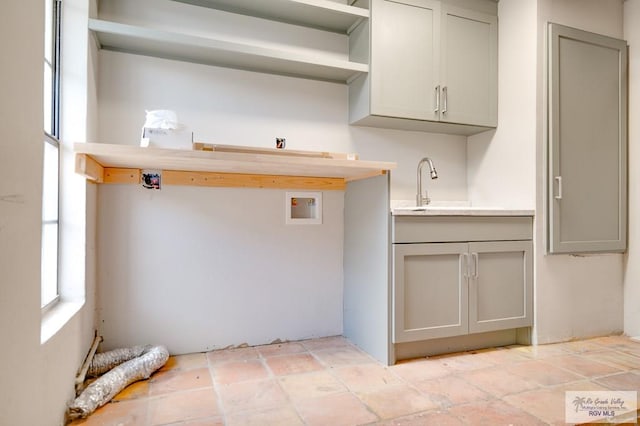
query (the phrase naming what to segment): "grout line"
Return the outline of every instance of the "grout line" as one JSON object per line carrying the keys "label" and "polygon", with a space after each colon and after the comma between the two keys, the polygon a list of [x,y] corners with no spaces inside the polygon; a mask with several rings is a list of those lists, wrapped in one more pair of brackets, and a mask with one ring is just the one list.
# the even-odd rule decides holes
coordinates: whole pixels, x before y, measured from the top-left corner
{"label": "grout line", "polygon": [[224,407],[221,395],[220,386],[217,380],[216,376],[214,372],[214,366],[211,361],[208,355],[209,352],[205,352],[205,358],[207,362],[207,365],[212,382],[212,386],[216,396],[216,401],[218,405],[220,412],[220,416],[222,419],[224,425],[228,424]]}

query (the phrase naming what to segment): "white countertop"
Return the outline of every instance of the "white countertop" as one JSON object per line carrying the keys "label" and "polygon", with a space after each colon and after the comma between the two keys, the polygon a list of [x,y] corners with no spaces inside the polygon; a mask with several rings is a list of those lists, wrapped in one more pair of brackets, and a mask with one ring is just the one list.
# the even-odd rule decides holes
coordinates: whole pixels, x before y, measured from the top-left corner
{"label": "white countertop", "polygon": [[427,206],[420,207],[416,207],[414,202],[402,200],[391,200],[391,213],[395,216],[534,216],[535,211],[532,209],[515,209],[491,206],[472,206],[467,202],[451,201],[453,202],[433,202]]}

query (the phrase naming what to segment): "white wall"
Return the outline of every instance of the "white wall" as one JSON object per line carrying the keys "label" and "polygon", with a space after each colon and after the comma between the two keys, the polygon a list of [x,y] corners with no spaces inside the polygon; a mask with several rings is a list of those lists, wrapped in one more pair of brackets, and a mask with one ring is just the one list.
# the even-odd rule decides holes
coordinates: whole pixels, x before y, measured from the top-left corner
{"label": "white wall", "polygon": [[[32,402],[44,399],[44,388],[35,386],[44,371],[41,357],[40,338],[40,241],[42,158],[42,58],[44,10],[42,5],[15,0],[4,2],[0,28],[0,50],[12,61],[3,61],[2,79],[0,79],[0,114],[3,123],[12,123],[4,128],[4,134],[0,141],[0,268],[2,272],[0,290],[0,339],[3,343],[2,358],[0,365],[0,424],[26,425],[31,424],[44,424],[41,409]],[[29,50],[23,50],[21,46],[35,46]],[[22,40],[19,45],[14,40]]]}
{"label": "white wall", "polygon": [[[44,6],[42,2],[7,1],[3,3],[0,30],[0,51],[12,60],[3,62],[0,107],[4,133],[0,145],[0,268],[2,272],[0,287],[0,339],[3,343],[0,367],[0,425],[62,425],[67,402],[74,396],[74,380],[76,372],[88,350],[93,333],[93,301],[83,302],[77,291],[67,299],[63,297],[62,309],[57,313],[64,316],[67,312],[68,301],[77,302],[81,309],[74,311],[57,333],[41,345],[40,276],[40,253],[43,129],[43,48]],[[86,67],[86,30],[80,32],[74,43],[81,46],[75,71],[79,73],[74,84],[84,87],[84,100],[87,96]],[[82,241],[81,247],[75,246],[78,258],[92,268],[92,257],[84,258],[84,206],[80,204],[78,214],[83,217],[77,235]],[[79,28],[86,28],[86,6],[83,1],[68,0],[64,2],[69,12],[85,16],[85,20],[75,21]],[[73,175],[73,164],[63,162],[63,176]],[[84,117],[88,113],[80,98],[75,100]],[[75,124],[84,127],[82,118],[75,117]],[[66,216],[67,227],[75,227],[75,223]],[[69,20],[69,33],[74,34],[74,25]],[[85,287],[84,276],[76,284]],[[84,275],[84,266],[76,269]],[[70,113],[64,119],[73,120]],[[90,278],[88,288],[94,286]],[[63,286],[70,283],[64,278]],[[84,203],[84,193],[79,196]]]}
{"label": "white wall", "polygon": [[469,198],[474,205],[502,206],[520,209],[533,209],[535,205],[535,174],[536,72],[536,1],[502,0],[498,4],[499,27],[498,79],[498,129],[469,137],[467,146],[468,164],[468,188]]}
{"label": "white wall", "polygon": [[537,137],[536,186],[537,190],[535,243],[536,259],[535,320],[534,339],[539,343],[545,343],[621,332],[623,328],[623,255],[617,254],[579,256],[567,255],[545,255],[546,166],[545,105],[546,100],[544,79],[545,61],[545,39],[547,22],[554,22],[622,39],[622,0],[538,0],[538,27],[537,54],[538,58],[537,95]]}
{"label": "white wall", "polygon": [[[343,193],[324,192],[325,224],[314,227],[284,226],[284,191],[269,190],[168,187],[155,194],[136,187],[102,186],[99,190],[98,265],[100,333],[105,336],[105,347],[159,340],[173,352],[204,350],[245,343],[259,344],[278,339],[295,339],[342,333],[342,269]],[[362,159],[396,161],[399,168],[392,173],[392,198],[415,200],[416,168],[420,157],[433,156],[441,178],[427,184],[433,200],[466,200],[466,141],[465,137],[348,126],[348,87],[344,85],[235,70],[106,51],[101,51],[99,73],[99,142],[138,145],[145,109],[175,109],[180,120],[194,129],[196,140],[225,144],[274,147],[276,137],[286,137],[288,148],[359,153]],[[161,25],[167,10],[189,6],[167,1],[154,2],[155,25]],[[292,32],[315,46],[318,32],[284,27]],[[125,6],[137,22],[144,22],[145,16],[133,5]],[[206,31],[196,18],[189,31]],[[273,26],[264,38],[277,38],[278,29]],[[117,7],[102,11],[110,16],[121,13]],[[142,251],[141,245],[151,244],[152,250],[149,254]],[[143,218],[152,213],[157,217],[145,224]],[[153,262],[153,253],[160,255],[163,262]],[[347,43],[342,35],[336,44]]]}
{"label": "white wall", "polygon": [[638,212],[640,212],[640,153],[640,119],[638,115],[640,108],[640,25],[640,0],[625,0],[624,5],[624,37],[629,45],[629,124],[628,128],[629,144],[629,210],[629,232],[628,237],[629,249],[625,257],[624,294],[624,333],[631,336],[640,336],[640,227],[638,221]]}

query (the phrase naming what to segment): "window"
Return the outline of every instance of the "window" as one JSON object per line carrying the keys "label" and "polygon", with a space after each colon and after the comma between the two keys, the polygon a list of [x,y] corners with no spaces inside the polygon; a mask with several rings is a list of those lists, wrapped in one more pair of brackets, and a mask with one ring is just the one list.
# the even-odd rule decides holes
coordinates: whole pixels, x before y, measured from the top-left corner
{"label": "window", "polygon": [[60,155],[59,138],[59,70],[60,44],[60,0],[44,0],[45,11],[44,78],[44,149],[43,177],[42,232],[41,277],[41,308],[48,307],[58,299],[58,271],[59,221],[59,159]]}

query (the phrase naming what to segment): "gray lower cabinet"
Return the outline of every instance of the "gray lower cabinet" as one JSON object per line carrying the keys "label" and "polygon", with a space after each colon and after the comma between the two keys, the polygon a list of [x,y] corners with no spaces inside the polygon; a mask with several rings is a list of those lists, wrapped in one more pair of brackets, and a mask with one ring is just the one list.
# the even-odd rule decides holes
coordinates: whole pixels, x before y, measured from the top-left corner
{"label": "gray lower cabinet", "polygon": [[393,343],[399,343],[532,326],[533,293],[532,242],[528,241],[495,241],[407,244],[393,244],[393,309]]}
{"label": "gray lower cabinet", "polygon": [[470,259],[470,271],[468,275],[469,315],[469,333],[476,333],[531,326],[532,322],[533,298],[533,268],[532,241],[497,241],[495,242],[475,242],[469,244]]}
{"label": "gray lower cabinet", "polygon": [[626,251],[627,242],[627,46],[625,41],[555,24],[549,24],[548,131],[549,144],[548,209],[548,248],[550,253],[614,252]]}
{"label": "gray lower cabinet", "polygon": [[442,244],[397,244],[393,246],[394,258],[394,343],[413,341],[468,334],[468,294],[466,258],[468,258],[468,244],[458,243],[444,243]]}

